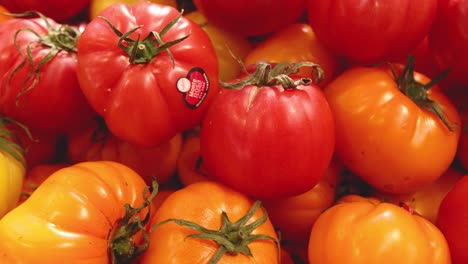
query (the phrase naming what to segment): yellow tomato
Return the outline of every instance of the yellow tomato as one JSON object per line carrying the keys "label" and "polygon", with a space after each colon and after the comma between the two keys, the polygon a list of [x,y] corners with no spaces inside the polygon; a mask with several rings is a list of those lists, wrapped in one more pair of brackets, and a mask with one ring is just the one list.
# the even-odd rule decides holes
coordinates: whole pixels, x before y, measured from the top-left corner
{"label": "yellow tomato", "polygon": [[193,11],[185,16],[198,24],[203,28],[208,35],[215,49],[219,64],[219,79],[223,81],[229,81],[237,77],[241,71],[241,65],[239,62],[243,61],[252,48],[251,43],[246,38],[224,30],[208,22],[206,18],[198,11]]}
{"label": "yellow tomato", "polygon": [[[140,1],[141,0],[91,0],[90,3],[89,11],[89,15],[90,19],[97,17],[100,12],[109,6],[116,3],[125,3],[131,5],[132,5]],[[149,0],[150,2],[177,7],[177,3],[176,0]]]}

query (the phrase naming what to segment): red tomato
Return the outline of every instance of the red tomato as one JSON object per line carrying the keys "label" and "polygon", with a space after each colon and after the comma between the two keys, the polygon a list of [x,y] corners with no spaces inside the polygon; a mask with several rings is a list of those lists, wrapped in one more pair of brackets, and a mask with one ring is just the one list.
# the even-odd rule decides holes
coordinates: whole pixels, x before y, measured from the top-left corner
{"label": "red tomato", "polygon": [[459,141],[458,145],[457,154],[457,159],[465,170],[468,170],[468,104],[465,106],[460,108],[459,112],[461,117],[462,126],[462,130]]}
{"label": "red tomato", "polygon": [[468,178],[466,175],[461,178],[449,192],[441,202],[437,219],[436,224],[445,236],[448,242],[452,258],[453,264],[463,264],[468,263],[468,242],[466,239],[468,235],[468,203],[466,202],[468,198]]}
{"label": "red tomato", "polygon": [[362,62],[376,62],[386,59],[404,56],[420,43],[429,31],[435,17],[437,6],[437,0],[359,0],[332,0],[326,1],[308,0],[308,17],[311,25],[320,40],[333,51],[353,61]]}
{"label": "red tomato", "polygon": [[453,85],[468,85],[468,76],[467,72],[468,64],[468,34],[466,33],[468,30],[468,0],[440,0],[437,17],[435,21],[432,29],[429,35],[429,46],[435,56],[440,68],[444,69],[450,66],[451,70],[447,77],[451,81]]}
{"label": "red tomato", "polygon": [[253,36],[266,34],[277,30],[282,27],[295,22],[305,11],[305,0],[286,0],[264,1],[236,0],[237,1],[214,0],[194,0],[195,5],[207,18],[211,22],[218,25],[222,28],[231,31],[236,32],[245,36]]}
{"label": "red tomato", "polygon": [[[288,76],[287,71],[278,71],[280,64],[271,69],[269,64],[261,63],[258,68],[258,72],[250,77],[247,83],[239,82],[243,87],[239,89],[223,89],[218,95],[209,109],[202,123],[200,138],[201,155],[208,175],[240,191],[252,196],[262,198],[277,198],[302,194],[309,190],[319,182],[330,162],[334,147],[334,132],[333,117],[322,90],[317,85],[293,76],[279,80],[272,77],[283,72],[283,76]],[[292,87],[290,82],[297,82]],[[258,78],[262,76],[268,79]]]}
{"label": "red tomato", "polygon": [[[97,113],[104,118],[109,129],[115,136],[130,143],[151,147],[167,141],[178,133],[198,125],[213,96],[217,93],[218,64],[216,54],[209,38],[202,28],[185,17],[180,17],[179,11],[172,7],[142,1],[132,6],[120,3],[112,5],[100,13],[103,18],[96,18],[90,22],[78,41],[78,75],[82,90]],[[119,36],[104,19],[105,18],[123,34],[136,30],[125,39],[125,44],[120,45]],[[160,34],[165,45],[158,44],[154,36]],[[138,48],[139,52],[134,53],[129,50]]]}
{"label": "red tomato", "polygon": [[1,3],[3,5],[12,12],[19,13],[26,12],[24,11],[34,10],[42,13],[46,16],[51,18],[55,20],[63,20],[71,18],[78,14],[86,7],[90,0],[75,0],[71,1],[53,0],[42,1],[32,0],[2,0]]}
{"label": "red tomato", "polygon": [[68,156],[71,162],[75,163],[87,161],[93,161],[104,160],[115,161],[125,165],[136,171],[139,175],[143,177],[148,185],[151,184],[153,177],[156,178],[159,184],[164,184],[173,176],[176,170],[177,160],[181,151],[182,143],[182,136],[180,133],[175,135],[172,139],[157,146],[153,147],[144,147],[128,143],[117,138],[109,132],[102,122],[98,122],[99,124],[71,133],[68,138]]}
{"label": "red tomato", "polygon": [[[0,14],[0,23],[7,20],[12,19],[12,17],[11,16],[7,16],[2,14]],[[10,11],[5,8],[6,7],[0,5],[0,13],[9,13]]]}
{"label": "red tomato", "polygon": [[[76,75],[77,60],[76,55],[76,40],[79,36],[79,31],[73,27],[58,24],[53,21],[39,18],[31,19],[12,19],[0,24],[0,55],[0,106],[0,111],[7,116],[23,123],[33,130],[38,130],[54,134],[73,130],[82,126],[92,118],[93,112],[82,93]],[[62,40],[58,42],[56,35],[61,35]]]}
{"label": "red tomato", "polygon": [[[454,159],[460,132],[460,118],[455,107],[436,85],[427,91],[423,86],[430,81],[427,77],[416,72],[412,73],[412,68],[409,63],[404,75],[396,64],[395,70],[403,75],[398,84],[388,67],[357,67],[347,70],[330,83],[325,89],[325,93],[334,115],[336,128],[336,154],[348,169],[375,188],[383,192],[394,193],[410,193],[432,182],[441,176],[450,166]],[[433,112],[434,102],[438,105],[447,123],[440,117]]]}

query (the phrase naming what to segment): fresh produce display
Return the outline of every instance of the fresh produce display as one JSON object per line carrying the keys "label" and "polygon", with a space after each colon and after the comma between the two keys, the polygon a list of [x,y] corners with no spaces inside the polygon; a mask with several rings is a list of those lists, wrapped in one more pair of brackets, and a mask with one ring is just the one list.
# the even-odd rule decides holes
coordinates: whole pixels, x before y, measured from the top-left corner
{"label": "fresh produce display", "polygon": [[68,1],[0,0],[0,264],[245,264],[373,264],[377,263],[468,264],[468,206],[468,33],[468,0],[279,0],[275,1],[169,0],[86,0]]}

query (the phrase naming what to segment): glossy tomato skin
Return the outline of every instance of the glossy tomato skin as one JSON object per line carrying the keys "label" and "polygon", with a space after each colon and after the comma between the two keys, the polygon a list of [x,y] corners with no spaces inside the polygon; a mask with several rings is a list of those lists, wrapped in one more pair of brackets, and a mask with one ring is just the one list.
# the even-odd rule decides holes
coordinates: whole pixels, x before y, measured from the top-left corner
{"label": "glossy tomato skin", "polygon": [[[166,52],[162,51],[146,64],[131,64],[128,55],[118,46],[119,38],[102,18],[95,18],[89,23],[78,42],[78,75],[82,90],[96,112],[104,118],[109,129],[116,137],[131,143],[151,147],[168,140],[178,133],[196,126],[200,121],[207,107],[217,91],[218,66],[215,51],[206,33],[195,23],[182,16],[175,25],[162,36],[162,40],[167,42],[191,35],[169,49],[174,58],[174,63]],[[103,11],[100,15],[106,18],[123,34],[143,24],[143,27],[129,37],[136,40],[139,33],[143,39],[152,31],[160,32],[164,27],[178,16],[179,12],[175,8],[143,1],[131,6],[120,3],[114,4]],[[187,93],[185,89],[187,82],[191,85]],[[177,83],[182,77],[185,82]]]}
{"label": "glossy tomato skin", "polygon": [[69,19],[77,15],[86,7],[90,0],[75,0],[71,1],[51,0],[44,1],[26,0],[2,0],[1,4],[8,8],[11,12],[20,13],[32,10],[34,10],[42,13],[46,16],[51,18],[55,20],[62,21]]}
{"label": "glossy tomato skin", "polygon": [[[449,130],[439,117],[429,111],[422,109],[403,93],[398,88],[392,74],[387,68],[356,67],[346,71],[329,84],[325,89],[325,93],[335,118],[336,130],[336,154],[348,169],[375,188],[381,191],[391,193],[410,193],[440,177],[450,166],[455,156],[460,132],[460,118],[456,109],[448,98],[435,86],[429,90],[428,97],[438,103],[450,124],[454,125],[453,131]],[[428,83],[429,79],[415,71],[415,80],[423,84]]]}
{"label": "glossy tomato skin", "polygon": [[450,264],[450,254],[447,243],[443,235],[437,227],[422,217],[410,213],[401,207],[388,203],[372,203],[368,201],[343,202],[330,208],[319,216],[312,229],[308,247],[308,254],[309,263],[333,264],[335,263],[360,264],[383,263],[381,264],[400,263],[431,264]]}
{"label": "glossy tomato skin", "polygon": [[[19,97],[20,93],[32,85],[33,78],[27,80],[24,87],[23,83],[33,69],[27,63],[11,77],[15,70],[24,60],[22,53],[26,54],[26,49],[29,43],[38,41],[38,37],[27,30],[23,30],[18,34],[16,44],[20,47],[21,53],[15,45],[14,36],[17,31],[26,28],[34,31],[42,37],[46,36],[48,31],[45,21],[39,17],[31,19],[12,19],[0,24],[0,40],[3,44],[0,47],[0,94],[0,110],[3,114],[24,124],[33,129],[55,134],[70,131],[86,124],[94,113],[85,98],[80,88],[76,74],[77,63],[76,52],[62,50],[52,59],[40,68],[38,81],[36,85]],[[32,62],[35,68],[50,51],[49,47],[39,44],[32,44],[31,49]],[[58,29],[61,25],[49,19],[52,28]]]}
{"label": "glossy tomato skin", "polygon": [[238,0],[234,1],[214,0],[194,0],[194,3],[198,10],[204,14],[210,22],[214,23],[227,30],[239,33],[245,36],[254,36],[267,34],[277,30],[282,27],[295,22],[301,16],[305,10],[305,0],[288,0],[260,1]]}
{"label": "glossy tomato skin", "polygon": [[[221,223],[221,215],[223,211],[227,214],[229,220],[233,222],[238,220],[246,214],[253,204],[252,200],[247,196],[219,183],[211,181],[205,181],[192,184],[169,195],[161,205],[152,218],[150,225],[153,226],[169,218],[182,219],[196,223],[208,229],[219,230]],[[150,246],[140,260],[140,264],[166,264],[177,263],[182,264],[207,263],[218,247],[213,241],[199,238],[187,238],[188,235],[198,233],[188,228],[170,222],[159,226],[150,233]],[[249,263],[262,264],[278,264],[278,250],[272,240],[259,240],[251,243],[249,247],[253,257],[242,254],[225,254],[218,263],[233,264]],[[254,230],[252,234],[265,234],[277,240],[276,233],[268,217],[265,222]],[[249,221],[251,223],[264,216],[262,210],[257,210]]]}
{"label": "glossy tomato skin", "polygon": [[281,85],[258,87],[254,85],[249,85],[237,90],[224,89],[218,95],[208,111],[202,123],[200,139],[201,155],[208,175],[231,187],[252,196],[262,198],[278,198],[288,196],[298,195],[311,189],[322,177],[331,160],[334,147],[334,120],[330,109],[323,93],[316,84],[310,85],[300,85],[293,89],[284,89]]}
{"label": "glossy tomato skin", "polygon": [[[291,62],[310,61],[320,65],[324,72],[324,79],[318,84],[323,87],[333,79],[338,71],[338,58],[328,50],[317,38],[312,28],[307,23],[294,23],[276,31],[270,36],[257,44],[251,52],[250,51],[244,61],[244,65],[251,65],[260,62],[278,63],[285,62]],[[313,78],[313,69],[305,67],[299,70],[298,75],[307,78]]]}
{"label": "glossy tomato skin", "polygon": [[356,62],[379,62],[386,59],[407,55],[428,33],[436,15],[438,0],[374,0],[370,1],[334,0],[328,1],[308,0],[308,15],[309,21],[317,36],[324,44],[337,54]]}
{"label": "glossy tomato skin", "polygon": [[[110,260],[108,255],[109,239],[109,234],[124,216],[126,203],[136,208],[143,203],[143,190],[146,186],[141,177],[132,170],[125,166],[114,162],[101,161],[81,163],[57,171],[46,179],[32,194],[26,201],[11,211],[0,220],[0,257],[3,263],[45,263],[53,264],[63,263],[64,259],[69,263],[78,263],[109,264]],[[140,217],[144,217],[144,209]]]}
{"label": "glossy tomato skin", "polygon": [[440,68],[445,69],[450,66],[451,70],[447,77],[450,81],[452,85],[461,85],[463,86],[468,84],[468,76],[465,71],[468,67],[468,36],[466,32],[468,29],[468,1],[464,0],[440,0],[437,16],[433,27],[428,35],[429,47],[434,54],[436,60]]}
{"label": "glossy tomato skin", "polygon": [[468,234],[468,207],[466,202],[468,191],[468,178],[465,174],[448,193],[442,201],[437,218],[436,224],[445,236],[448,242],[450,248],[453,264],[458,264],[467,263],[468,259],[468,244],[466,238]]}
{"label": "glossy tomato skin", "polygon": [[[124,3],[131,5],[135,4],[140,0],[90,0],[89,11],[89,16],[92,20],[93,19],[99,15],[99,13],[111,5],[119,2]],[[170,6],[177,7],[177,1],[175,0],[150,0],[151,2],[159,4],[168,5]]]}

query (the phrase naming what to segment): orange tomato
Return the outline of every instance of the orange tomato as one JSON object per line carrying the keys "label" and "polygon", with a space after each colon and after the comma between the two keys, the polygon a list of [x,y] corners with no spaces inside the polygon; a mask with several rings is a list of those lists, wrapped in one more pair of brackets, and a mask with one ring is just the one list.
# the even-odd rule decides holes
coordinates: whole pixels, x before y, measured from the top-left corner
{"label": "orange tomato", "polygon": [[[451,102],[440,90],[436,84],[428,92],[423,86],[431,81],[425,76],[414,71],[413,81],[409,70],[399,85],[388,67],[354,67],[346,71],[330,83],[324,90],[335,119],[336,137],[336,152],[337,156],[349,170],[380,191],[390,193],[408,193],[413,192],[439,178],[450,166],[454,159],[460,134],[460,118],[458,112]],[[437,103],[447,123],[433,112],[419,105],[425,105],[430,109],[432,102]],[[402,69],[396,64],[395,68],[400,74]],[[412,100],[408,95],[414,96]]]}
{"label": "orange tomato", "polygon": [[[258,203],[251,200],[243,194],[212,181],[204,181],[191,184],[175,192],[166,199],[151,220],[151,226],[155,227],[150,234],[150,243],[149,247],[140,260],[141,264],[151,264],[155,263],[162,264],[175,263],[182,264],[205,263],[233,264],[240,263],[272,264],[279,263],[279,252],[278,239],[273,226],[264,211],[257,207]],[[255,239],[249,243],[249,239],[261,234],[268,236],[271,240],[261,237]],[[229,250],[220,240],[230,241],[233,247]],[[187,227],[187,221],[196,224],[199,228]],[[215,255],[220,257],[219,262],[209,262]],[[208,237],[218,237],[218,243]],[[208,234],[206,238],[200,235],[202,233]],[[251,252],[251,256],[246,255],[245,252]],[[174,219],[180,219],[176,223]]]}
{"label": "orange tomato", "polygon": [[238,62],[243,60],[251,50],[252,46],[248,40],[244,37],[223,29],[218,26],[209,23],[205,16],[197,10],[184,16],[200,25],[209,37],[215,49],[219,65],[219,80],[228,81],[235,79],[241,73],[241,66]]}
{"label": "orange tomato", "polygon": [[[111,256],[119,259],[119,263],[128,263],[134,257],[133,252],[119,252],[116,248],[123,246],[129,246],[139,242],[140,238],[126,228],[129,224],[138,222],[137,216],[144,220],[148,211],[143,205],[149,205],[143,199],[143,195],[146,184],[138,174],[129,168],[119,163],[108,161],[98,161],[81,163],[58,170],[47,178],[32,194],[26,201],[11,211],[0,220],[0,262],[12,264],[18,263],[52,264],[65,262],[70,263],[107,264],[111,263]],[[126,205],[136,208],[141,206],[140,211],[129,210]]]}
{"label": "orange tomato", "polygon": [[[138,2],[140,0],[92,0],[90,1],[89,10],[89,15],[90,19],[93,19],[97,17],[101,11],[114,4],[119,2],[127,4],[132,5]],[[148,0],[148,1],[159,4],[172,6],[173,7],[177,7],[177,1],[175,0]]]}
{"label": "orange tomato", "polygon": [[185,138],[183,144],[181,153],[177,162],[177,172],[180,180],[183,185],[186,186],[196,182],[210,180],[206,174],[201,158],[200,151],[200,136],[194,133],[189,133]]}
{"label": "orange tomato", "polygon": [[399,263],[426,264],[451,264],[450,254],[447,242],[437,227],[424,218],[413,214],[402,208],[390,203],[374,203],[365,201],[338,203],[319,216],[312,229],[308,247],[308,254],[309,263],[332,264],[338,263],[355,264],[373,264],[378,263],[382,264]]}
{"label": "orange tomato", "polygon": [[52,174],[60,169],[67,167],[67,164],[41,164],[35,166],[28,170],[23,185],[20,199],[19,204],[23,203],[24,201],[28,199],[35,190]]}
{"label": "orange tomato", "polygon": [[155,147],[143,147],[123,141],[116,137],[100,124],[93,127],[89,127],[80,131],[70,134],[68,138],[68,157],[73,163],[88,161],[108,160],[118,162],[130,167],[143,177],[148,185],[150,185],[153,177],[156,178],[159,184],[165,184],[175,174],[176,170],[177,162],[182,146],[182,135],[178,134],[168,141]]}
{"label": "orange tomato", "polygon": [[441,177],[428,185],[424,186],[413,193],[405,194],[393,194],[377,193],[373,195],[385,201],[398,205],[401,203],[409,207],[421,216],[435,224],[441,202],[447,194],[453,187],[455,183],[465,174],[454,168],[449,168]]}
{"label": "orange tomato", "polygon": [[0,5],[0,23],[7,20],[12,19],[12,17],[1,14],[3,13],[9,13],[9,11],[4,7]]}
{"label": "orange tomato", "polygon": [[[259,62],[267,62],[272,63],[309,61],[319,64],[324,72],[324,79],[319,85],[324,86],[333,79],[338,69],[338,60],[330,51],[323,46],[321,42],[317,39],[313,30],[308,24],[302,23],[295,23],[277,31],[271,36],[257,44],[255,48],[248,54],[244,61],[245,65],[257,64]],[[304,67],[297,72],[301,77],[313,78],[313,68]]]}
{"label": "orange tomato", "polygon": [[342,165],[336,161],[332,162],[319,183],[310,190],[300,195],[279,199],[265,200],[264,205],[268,212],[271,220],[275,227],[280,230],[283,242],[301,244],[307,243],[310,231],[314,222],[322,212],[333,204],[335,200],[335,189],[338,182],[339,175],[344,169]]}

